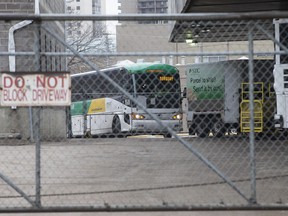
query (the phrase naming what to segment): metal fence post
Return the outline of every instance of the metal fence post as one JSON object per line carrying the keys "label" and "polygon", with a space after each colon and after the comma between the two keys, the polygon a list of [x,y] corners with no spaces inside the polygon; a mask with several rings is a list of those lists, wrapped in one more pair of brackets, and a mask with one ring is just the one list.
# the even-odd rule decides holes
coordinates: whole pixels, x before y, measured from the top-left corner
{"label": "metal fence post", "polygon": [[[34,130],[35,139],[34,137],[35,143],[35,179],[36,183],[35,188],[35,203],[37,208],[41,208],[41,152],[40,131],[40,108],[36,108],[34,123]],[[40,72],[41,68],[40,67],[40,48],[41,50],[40,43],[40,30],[41,22],[38,21],[34,23],[36,24],[36,25],[34,33],[35,43],[34,47],[35,57],[35,71]]]}
{"label": "metal fence post", "polygon": [[249,29],[248,37],[249,49],[249,100],[250,120],[250,128],[251,128],[249,136],[250,144],[249,146],[250,150],[250,155],[249,153],[250,159],[250,169],[251,189],[251,195],[250,202],[251,204],[255,204],[257,203],[256,198],[256,180],[255,175],[256,177],[255,158],[255,149],[254,142],[255,138],[254,133],[254,105],[253,84],[254,80],[253,78],[254,74],[253,69],[253,37],[251,28],[252,29],[253,28],[250,24]]}

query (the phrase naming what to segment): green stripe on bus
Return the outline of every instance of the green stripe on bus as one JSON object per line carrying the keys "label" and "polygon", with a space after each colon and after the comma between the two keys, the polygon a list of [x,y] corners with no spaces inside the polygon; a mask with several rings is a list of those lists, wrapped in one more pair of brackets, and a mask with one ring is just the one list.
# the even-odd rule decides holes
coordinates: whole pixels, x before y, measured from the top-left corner
{"label": "green stripe on bus", "polygon": [[140,63],[142,64],[136,63],[138,64],[134,64],[123,66],[131,73],[146,73],[147,71],[151,71],[155,70],[156,72],[161,70],[164,71],[160,73],[162,73],[173,74],[178,73],[178,69],[173,66],[165,64],[155,63]]}
{"label": "green stripe on bus", "polygon": [[91,100],[89,100],[82,102],[84,101],[73,102],[71,106],[71,113],[72,117],[74,115],[82,115],[87,113],[89,108],[91,104]]}

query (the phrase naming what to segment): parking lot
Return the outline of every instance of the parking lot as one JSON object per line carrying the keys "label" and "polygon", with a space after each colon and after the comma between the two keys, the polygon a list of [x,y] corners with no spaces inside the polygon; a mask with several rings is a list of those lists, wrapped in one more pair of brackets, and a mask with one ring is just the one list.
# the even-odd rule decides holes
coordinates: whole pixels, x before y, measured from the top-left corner
{"label": "parking lot", "polygon": [[[145,137],[82,139],[72,139],[62,142],[41,142],[41,203],[43,207],[76,206],[87,208],[92,206],[96,208],[124,208],[147,209],[171,207],[180,208],[187,206],[201,207],[207,205],[216,207],[232,207],[245,205],[247,201],[232,188],[203,162],[196,157],[175,138],[171,138],[153,137]],[[249,156],[249,140],[241,137],[226,137],[222,139],[189,137],[182,137],[201,154],[210,161],[249,198],[251,191]],[[255,142],[257,171],[256,179],[257,183],[257,200],[259,204],[287,202],[287,153],[288,149],[286,141],[262,141]],[[35,146],[31,144],[23,145],[1,145],[1,172],[33,199],[35,191]],[[29,203],[4,182],[0,184],[1,197],[1,208],[17,206],[30,207]],[[271,154],[274,149],[277,154]]]}

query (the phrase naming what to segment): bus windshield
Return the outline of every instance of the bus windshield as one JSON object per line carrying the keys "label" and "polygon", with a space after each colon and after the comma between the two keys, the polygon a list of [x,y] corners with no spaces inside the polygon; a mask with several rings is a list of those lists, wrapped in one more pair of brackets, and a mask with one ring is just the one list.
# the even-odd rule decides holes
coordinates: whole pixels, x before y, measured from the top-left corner
{"label": "bus windshield", "polygon": [[147,102],[147,108],[180,108],[180,94],[181,96],[180,87],[180,83],[179,74],[173,74],[151,73],[147,73],[143,74],[135,74],[136,86],[137,95],[147,96],[146,104]]}

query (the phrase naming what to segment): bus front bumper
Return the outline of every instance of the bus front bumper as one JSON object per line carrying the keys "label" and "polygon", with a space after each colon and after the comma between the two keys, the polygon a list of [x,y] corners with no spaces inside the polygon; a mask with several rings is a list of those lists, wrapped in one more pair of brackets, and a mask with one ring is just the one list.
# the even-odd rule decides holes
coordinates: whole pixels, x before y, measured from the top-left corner
{"label": "bus front bumper", "polygon": [[132,124],[132,132],[136,133],[155,134],[163,134],[168,133],[168,127],[172,129],[173,131],[178,132],[182,131],[183,129],[182,125],[182,121],[168,120],[162,120],[162,125],[163,123],[164,127],[154,120],[134,120]]}

